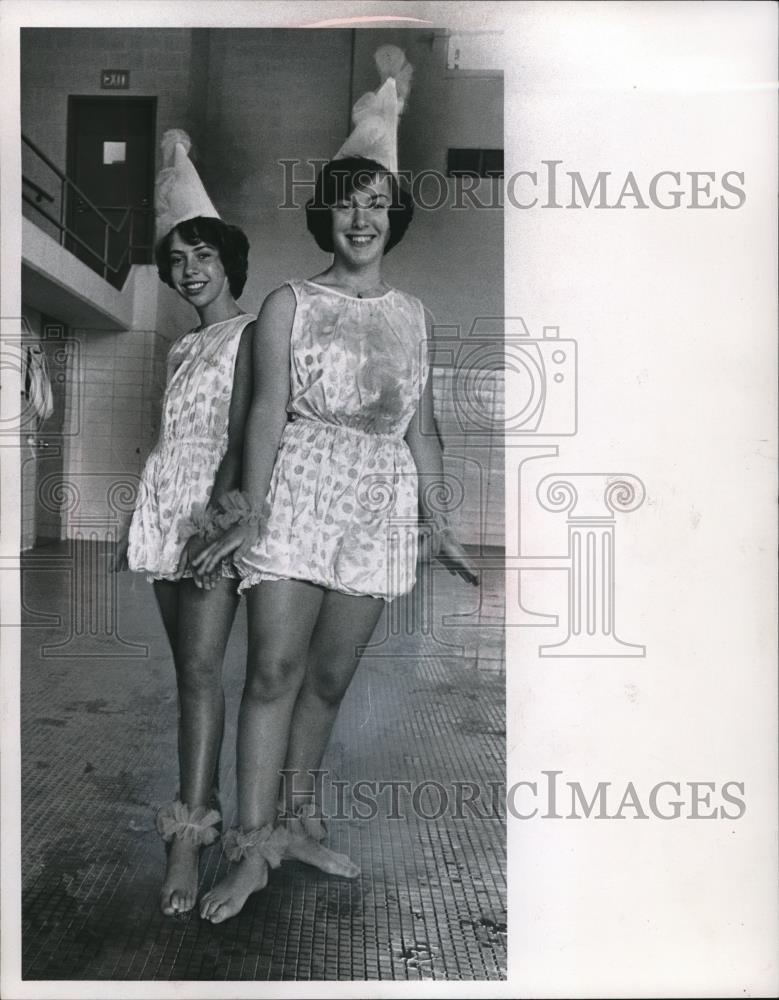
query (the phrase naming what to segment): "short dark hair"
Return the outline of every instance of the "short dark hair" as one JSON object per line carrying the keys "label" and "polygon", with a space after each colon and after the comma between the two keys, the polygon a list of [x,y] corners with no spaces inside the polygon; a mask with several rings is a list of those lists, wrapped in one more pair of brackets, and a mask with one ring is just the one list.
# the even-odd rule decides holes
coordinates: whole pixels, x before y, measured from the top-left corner
{"label": "short dark hair", "polygon": [[375,160],[362,157],[346,157],[325,163],[316,181],[314,196],[306,205],[306,215],[307,227],[320,249],[328,253],[333,253],[331,208],[338,202],[347,199],[354,191],[359,190],[367,183],[385,176],[389,178],[391,191],[391,202],[388,212],[390,231],[383,253],[388,252],[403,238],[413,216],[413,200],[409,192],[400,185],[396,176]]}
{"label": "short dark hair", "polygon": [[241,295],[247,279],[249,244],[248,239],[240,228],[228,224],[217,218],[197,217],[177,224],[155,247],[155,259],[160,279],[170,287],[174,287],[171,276],[170,247],[175,232],[182,240],[192,246],[203,243],[215,248],[218,252],[227,277],[231,294],[236,299]]}

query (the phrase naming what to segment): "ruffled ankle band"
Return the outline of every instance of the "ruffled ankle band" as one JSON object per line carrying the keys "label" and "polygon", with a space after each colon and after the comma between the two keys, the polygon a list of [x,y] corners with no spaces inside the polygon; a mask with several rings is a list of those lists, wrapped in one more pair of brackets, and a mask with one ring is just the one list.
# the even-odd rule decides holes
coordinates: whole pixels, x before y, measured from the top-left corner
{"label": "ruffled ankle band", "polygon": [[284,825],[292,838],[307,837],[317,842],[321,842],[325,838],[327,831],[315,802],[308,802],[296,806],[293,811],[281,814],[280,820]]}
{"label": "ruffled ankle band", "polygon": [[156,816],[156,829],[164,841],[169,842],[175,839],[182,840],[194,846],[207,846],[215,842],[219,837],[218,826],[221,822],[221,815],[218,810],[204,806],[197,806],[191,809],[185,804],[178,800],[161,807]]}
{"label": "ruffled ankle band", "polygon": [[222,840],[225,855],[229,861],[234,862],[249,857],[262,857],[274,869],[280,865],[288,843],[288,832],[282,827],[275,827],[270,823],[265,826],[244,831],[242,827],[231,828],[224,833]]}

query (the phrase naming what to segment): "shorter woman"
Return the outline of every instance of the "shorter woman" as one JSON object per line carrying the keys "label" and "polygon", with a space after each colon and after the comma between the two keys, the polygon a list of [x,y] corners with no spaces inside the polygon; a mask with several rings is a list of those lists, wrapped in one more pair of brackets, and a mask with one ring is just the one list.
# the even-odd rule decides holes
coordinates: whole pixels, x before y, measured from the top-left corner
{"label": "shorter woman", "polygon": [[192,560],[230,520],[215,502],[240,486],[244,428],[250,399],[251,341],[255,318],[236,305],[247,278],[249,242],[242,231],[219,220],[187,155],[189,144],[186,135],[175,129],[163,138],[163,149],[168,161],[158,180],[156,261],[161,279],[196,310],[198,325],[174,343],[167,358],[167,383],[163,400],[159,440],[145,464],[125,551],[130,569],[144,573],[151,579],[173,655],[178,689],[180,790],[177,801],[159,810],[156,827],[168,845],[167,867],[159,901],[165,915],[191,911],[196,901],[199,849],[218,838],[220,818],[215,795],[224,713],[221,665],[238,601],[236,574],[229,563],[217,563],[205,574],[192,566]]}

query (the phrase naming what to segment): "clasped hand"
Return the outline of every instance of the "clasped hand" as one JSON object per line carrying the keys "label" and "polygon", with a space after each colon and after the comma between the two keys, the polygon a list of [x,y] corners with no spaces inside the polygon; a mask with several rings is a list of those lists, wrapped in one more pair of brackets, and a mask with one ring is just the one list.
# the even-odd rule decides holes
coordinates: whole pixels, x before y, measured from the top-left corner
{"label": "clasped hand", "polygon": [[[207,544],[198,539],[199,547],[195,554],[188,559],[196,585],[200,586],[197,579],[213,579],[215,574],[218,579],[218,566],[226,558],[232,555],[237,560],[257,542],[257,526],[250,524],[239,524],[229,529],[217,539]],[[453,575],[458,575],[465,581],[475,586],[479,586],[479,578],[472,563],[463,547],[452,533],[445,531],[440,534],[436,551],[433,556]],[[428,547],[427,558],[434,554],[430,550],[430,540],[427,536],[426,541]]]}
{"label": "clasped hand", "polygon": [[177,576],[180,576],[187,568],[191,571],[193,583],[200,589],[211,591],[221,576],[218,564],[214,570],[205,571],[196,564],[196,560],[203,551],[208,547],[208,543],[199,535],[193,535],[187,541],[182,550],[177,569]]}
{"label": "clasped hand", "polygon": [[226,558],[234,554],[234,558],[240,558],[243,553],[248,551],[258,541],[258,530],[256,524],[247,523],[234,525],[218,538],[207,544],[203,544],[197,553],[190,561],[190,566],[194,575],[211,575],[218,571],[219,564]]}

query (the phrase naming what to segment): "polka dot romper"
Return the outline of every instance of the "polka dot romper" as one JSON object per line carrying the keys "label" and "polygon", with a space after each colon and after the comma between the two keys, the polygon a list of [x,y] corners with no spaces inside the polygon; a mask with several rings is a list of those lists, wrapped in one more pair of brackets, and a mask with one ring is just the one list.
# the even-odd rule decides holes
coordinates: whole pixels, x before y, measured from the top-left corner
{"label": "polka dot romper", "polygon": [[[173,344],[167,359],[167,385],[163,399],[159,440],[145,464],[129,534],[128,560],[131,571],[146,571],[148,578],[174,580],[191,576],[191,570],[180,571],[177,566],[187,538],[180,535],[181,524],[189,519],[194,504],[205,505],[209,500],[217,471],[228,445],[229,413],[232,395],[235,363],[242,332],[256,316],[243,314],[188,333]],[[229,561],[224,561],[221,570],[222,576],[235,576]]]}
{"label": "polka dot romper", "polygon": [[415,581],[417,534],[417,470],[404,436],[418,403],[427,375],[424,310],[418,299],[394,289],[377,298],[356,298],[312,282],[289,282],[297,303],[291,336],[289,421],[282,436],[268,495],[270,515],[260,541],[246,556],[236,562],[243,591],[263,580],[295,579],[306,580],[346,594],[375,596],[389,600],[411,590]]}

